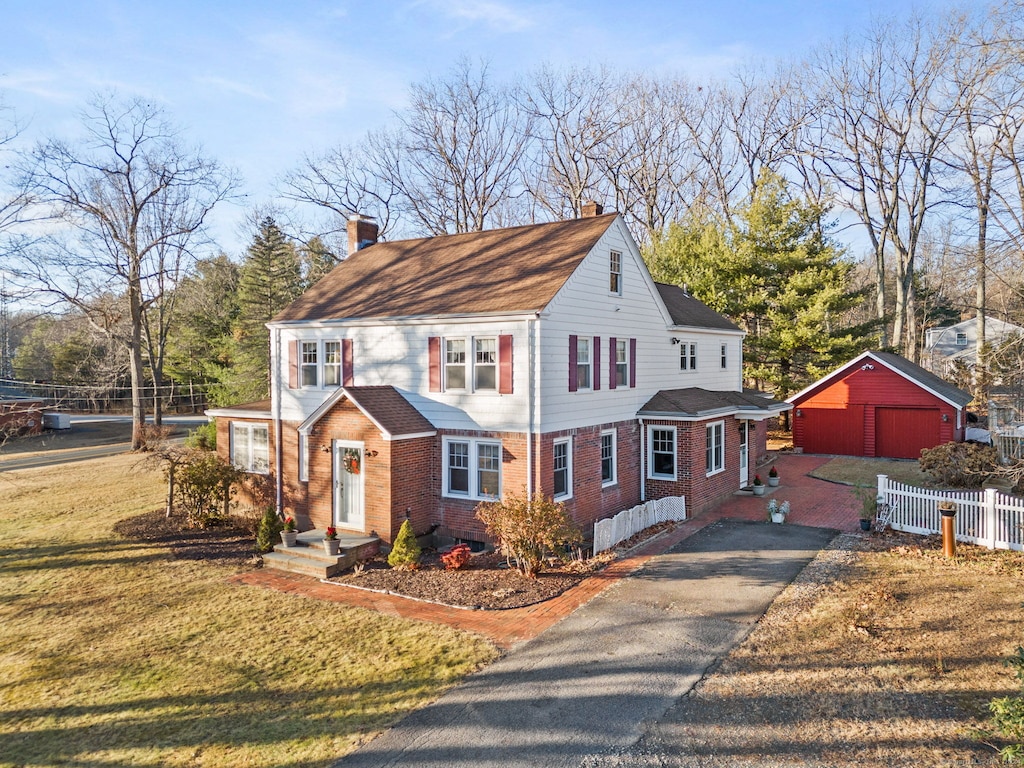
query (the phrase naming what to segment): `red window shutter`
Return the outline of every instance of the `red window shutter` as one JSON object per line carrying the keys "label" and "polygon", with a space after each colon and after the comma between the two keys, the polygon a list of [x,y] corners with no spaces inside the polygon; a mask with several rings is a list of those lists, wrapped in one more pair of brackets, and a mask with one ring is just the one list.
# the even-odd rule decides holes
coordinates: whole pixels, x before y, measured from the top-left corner
{"label": "red window shutter", "polygon": [[441,337],[429,337],[428,341],[429,391],[434,392],[441,392]]}
{"label": "red window shutter", "polygon": [[601,372],[601,341],[600,337],[594,337],[592,346],[593,352],[593,359],[592,363],[593,371],[593,390],[596,391],[600,390]]}
{"label": "red window shutter", "polygon": [[499,384],[499,394],[513,394],[513,335],[499,335],[498,340]]}
{"label": "red window shutter", "polygon": [[342,362],[342,385],[346,387],[350,387],[354,385],[353,340],[344,338],[341,342]]}
{"label": "red window shutter", "polygon": [[298,388],[299,376],[300,342],[296,340],[288,343],[286,354],[288,358],[288,387],[292,389]]}
{"label": "red window shutter", "polygon": [[569,391],[573,392],[577,391],[577,335],[569,335],[568,363],[568,373],[569,371],[568,387]]}
{"label": "red window shutter", "polygon": [[609,389],[617,389],[616,362],[616,347],[617,341],[616,337],[610,337],[609,342]]}
{"label": "red window shutter", "polygon": [[629,384],[630,388],[636,388],[636,372],[637,350],[637,341],[635,338],[631,338],[629,342]]}

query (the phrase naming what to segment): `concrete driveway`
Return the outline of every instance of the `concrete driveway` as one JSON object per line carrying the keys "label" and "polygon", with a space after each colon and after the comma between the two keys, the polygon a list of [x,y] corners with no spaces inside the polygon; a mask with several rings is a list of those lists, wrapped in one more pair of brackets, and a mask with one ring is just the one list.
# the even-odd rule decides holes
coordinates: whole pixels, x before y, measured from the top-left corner
{"label": "concrete driveway", "polygon": [[662,555],[657,556],[555,626],[470,678],[433,704],[410,715],[393,728],[336,764],[343,767],[410,766],[435,767],[596,766],[617,764],[639,740],[646,725],[657,721],[748,633],[773,600],[835,534],[834,530],[757,522],[723,521],[710,525]]}

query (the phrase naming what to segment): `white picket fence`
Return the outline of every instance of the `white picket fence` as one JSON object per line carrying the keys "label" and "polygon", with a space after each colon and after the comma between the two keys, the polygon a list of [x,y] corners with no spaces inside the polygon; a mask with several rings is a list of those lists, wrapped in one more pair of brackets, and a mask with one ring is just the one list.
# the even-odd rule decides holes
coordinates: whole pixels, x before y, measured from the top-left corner
{"label": "white picket fence", "polygon": [[684,497],[666,497],[646,502],[595,523],[593,550],[595,554],[613,547],[620,542],[645,529],[662,522],[686,520],[686,505]]}
{"label": "white picket fence", "polygon": [[878,494],[892,510],[891,524],[894,529],[919,534],[941,533],[940,515],[937,506],[940,501],[956,501],[958,510],[954,520],[954,530],[957,541],[979,544],[990,549],[1008,549],[1024,551],[1024,498],[1002,493],[995,489],[946,491],[929,490],[892,481],[885,475],[878,475]]}

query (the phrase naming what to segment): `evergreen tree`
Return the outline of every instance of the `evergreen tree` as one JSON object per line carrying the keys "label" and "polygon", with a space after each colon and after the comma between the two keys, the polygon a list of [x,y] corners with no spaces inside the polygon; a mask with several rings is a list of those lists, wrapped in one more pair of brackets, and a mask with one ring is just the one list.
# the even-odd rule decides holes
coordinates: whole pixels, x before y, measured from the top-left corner
{"label": "evergreen tree", "polygon": [[268,397],[271,359],[269,330],[264,325],[300,294],[303,288],[300,263],[297,251],[271,217],[265,217],[260,223],[252,244],[248,248],[246,258],[240,269],[237,300],[238,316],[234,324],[228,364],[219,370],[218,383],[210,394],[218,404],[236,403]]}
{"label": "evergreen tree", "polygon": [[690,293],[747,330],[744,348],[745,377],[749,384],[770,388],[778,398],[784,398],[877,342],[876,323],[852,324],[846,320],[866,295],[852,286],[854,265],[827,233],[827,208],[813,200],[792,198],[785,178],[767,171],[762,174],[748,202],[736,211],[731,225],[709,217],[695,216],[670,228],[654,241],[645,258],[656,280],[687,286]]}
{"label": "evergreen tree", "polygon": [[301,247],[300,252],[305,287],[309,287],[315,284],[336,266],[341,261],[336,256],[319,237],[314,236]]}

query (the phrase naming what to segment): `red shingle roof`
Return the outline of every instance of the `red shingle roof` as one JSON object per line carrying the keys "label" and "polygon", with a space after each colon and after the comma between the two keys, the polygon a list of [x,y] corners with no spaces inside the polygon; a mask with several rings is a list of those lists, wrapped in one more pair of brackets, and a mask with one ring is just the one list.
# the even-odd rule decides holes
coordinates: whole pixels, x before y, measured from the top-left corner
{"label": "red shingle roof", "polygon": [[378,243],[354,253],[275,317],[274,322],[354,318],[411,317],[534,311],[543,309],[611,225],[616,213],[596,217],[463,234]]}

